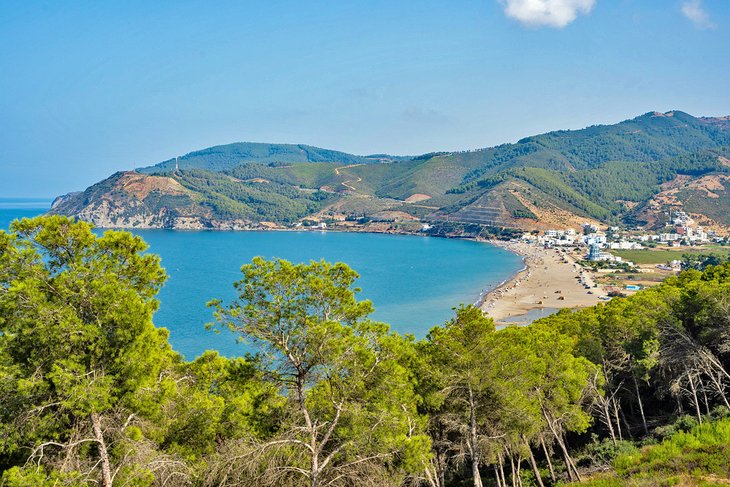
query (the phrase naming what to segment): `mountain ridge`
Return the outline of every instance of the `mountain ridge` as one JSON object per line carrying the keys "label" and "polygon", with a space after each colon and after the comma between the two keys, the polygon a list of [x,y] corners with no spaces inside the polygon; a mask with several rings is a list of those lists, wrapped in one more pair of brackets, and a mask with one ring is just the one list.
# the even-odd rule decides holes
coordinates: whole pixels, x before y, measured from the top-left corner
{"label": "mountain ridge", "polygon": [[[730,117],[696,117],[678,110],[663,113],[651,112],[611,125],[595,125],[575,130],[559,130],[526,137],[515,143],[467,151],[439,152],[418,156],[358,155],[300,144],[232,143],[195,151],[178,158],[176,171],[175,158],[127,173],[118,173],[78,194],[67,196],[57,202],[51,211],[86,219],[101,227],[148,228],[256,228],[275,225],[284,226],[323,221],[348,226],[379,223],[407,229],[418,228],[416,223],[481,225],[525,230],[576,225],[580,221],[649,226],[660,224],[648,212],[662,212],[662,204],[675,208],[684,206],[717,227],[730,227],[730,200],[725,177],[730,171]],[[686,184],[669,198],[659,198],[665,184],[681,176],[703,181],[698,185]],[[714,187],[713,198],[702,198],[707,185]]]}
{"label": "mountain ridge", "polygon": [[191,152],[177,158],[172,158],[153,165],[135,169],[136,172],[149,173],[174,170],[176,161],[181,169],[195,168],[219,171],[250,162],[265,163],[289,163],[322,162],[368,163],[389,162],[408,159],[409,156],[393,156],[385,154],[377,154],[366,156],[355,155],[335,150],[321,148],[304,144],[269,143],[251,142],[236,142],[227,144],[218,145]]}

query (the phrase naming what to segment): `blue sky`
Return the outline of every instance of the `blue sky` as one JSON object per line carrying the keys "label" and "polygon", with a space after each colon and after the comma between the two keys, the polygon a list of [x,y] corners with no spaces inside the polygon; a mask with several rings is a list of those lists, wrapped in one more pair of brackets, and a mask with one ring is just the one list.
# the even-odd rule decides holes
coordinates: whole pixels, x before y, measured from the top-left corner
{"label": "blue sky", "polygon": [[380,152],[407,154],[486,147],[555,129],[579,128],[596,123],[613,123],[652,110],[680,109],[695,115],[730,115],[730,3],[725,0],[579,0],[310,1],[306,0],[138,2],[42,2],[3,0],[0,11],[0,197],[49,196],[82,189],[116,171],[150,164],[197,149],[236,141],[303,143],[361,154]]}

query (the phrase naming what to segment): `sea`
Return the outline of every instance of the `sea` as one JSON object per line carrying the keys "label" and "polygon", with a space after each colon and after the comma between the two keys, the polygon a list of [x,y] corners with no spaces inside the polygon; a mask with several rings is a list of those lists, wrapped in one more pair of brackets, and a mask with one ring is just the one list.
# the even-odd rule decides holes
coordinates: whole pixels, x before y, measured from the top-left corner
{"label": "sea", "polygon": [[[227,356],[238,356],[255,351],[252,345],[238,341],[232,332],[224,330],[219,333],[207,330],[205,324],[214,321],[212,311],[205,303],[217,297],[226,303],[235,298],[234,282],[240,279],[240,267],[256,256],[286,259],[297,263],[323,259],[330,262],[345,262],[360,274],[358,298],[372,300],[375,310],[371,318],[390,324],[393,330],[423,338],[431,328],[452,318],[455,306],[477,302],[481,294],[499,285],[522,267],[521,257],[496,246],[474,241],[420,236],[316,231],[272,231],[252,232],[153,230],[133,230],[149,244],[149,251],[160,255],[169,278],[159,295],[160,307],[154,318],[155,325],[169,328],[172,347],[189,360],[212,348]],[[0,199],[0,229],[7,229],[13,219],[41,215],[48,210],[51,201],[23,199]]]}

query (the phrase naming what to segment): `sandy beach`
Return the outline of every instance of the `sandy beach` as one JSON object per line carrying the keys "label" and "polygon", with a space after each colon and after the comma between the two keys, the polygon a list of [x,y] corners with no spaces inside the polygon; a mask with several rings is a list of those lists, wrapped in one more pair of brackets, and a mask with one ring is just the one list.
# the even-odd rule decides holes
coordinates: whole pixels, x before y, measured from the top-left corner
{"label": "sandy beach", "polygon": [[600,302],[599,296],[605,293],[600,287],[595,287],[592,273],[583,270],[577,263],[573,255],[556,249],[546,249],[538,245],[532,245],[520,242],[490,242],[523,256],[526,268],[497,288],[483,296],[480,305],[482,309],[499,324],[522,324],[530,321],[534,314],[540,315],[539,311],[560,308],[580,308],[594,305]]}

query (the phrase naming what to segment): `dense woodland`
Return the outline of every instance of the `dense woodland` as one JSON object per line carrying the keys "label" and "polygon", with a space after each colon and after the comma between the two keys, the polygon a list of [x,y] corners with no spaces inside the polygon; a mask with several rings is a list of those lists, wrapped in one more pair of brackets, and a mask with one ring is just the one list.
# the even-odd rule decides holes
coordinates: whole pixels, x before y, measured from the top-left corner
{"label": "dense woodland", "polygon": [[170,348],[167,331],[153,325],[157,293],[167,278],[157,256],[145,253],[146,243],[129,233],[110,231],[98,237],[87,224],[55,216],[18,221],[0,235],[0,463],[3,486],[399,486],[544,486],[580,482],[604,485],[712,484],[730,476],[730,264],[683,272],[653,289],[577,312],[566,310],[528,326],[496,330],[493,321],[472,306],[458,306],[452,319],[420,340],[392,332],[387,325],[369,320],[373,304],[357,299],[356,272],[344,264],[298,264],[258,259],[242,266],[234,302],[211,301],[211,329],[236,334],[256,347],[258,354],[228,359],[210,351],[188,362]]}

